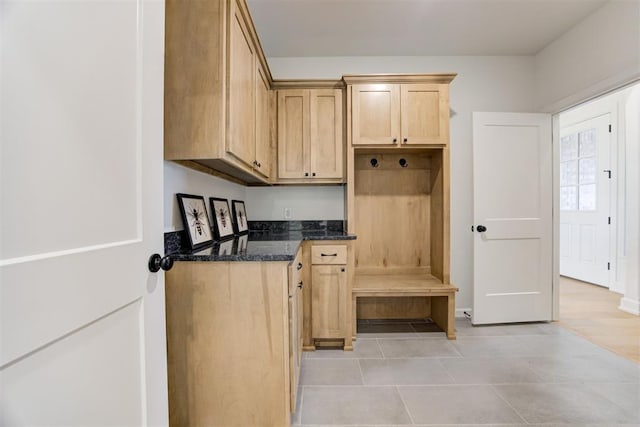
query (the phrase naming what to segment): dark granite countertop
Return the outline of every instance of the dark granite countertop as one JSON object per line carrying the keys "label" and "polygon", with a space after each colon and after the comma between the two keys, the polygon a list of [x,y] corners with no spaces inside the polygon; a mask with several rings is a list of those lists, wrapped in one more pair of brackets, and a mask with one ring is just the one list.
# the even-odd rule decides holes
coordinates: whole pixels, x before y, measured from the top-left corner
{"label": "dark granite countertop", "polygon": [[318,230],[270,231],[267,230],[254,231],[242,236],[238,236],[232,239],[220,242],[216,242],[210,247],[195,252],[185,249],[172,253],[171,257],[176,261],[289,261],[293,260],[302,241],[307,240],[355,240],[357,236],[337,231],[332,231],[324,229]]}

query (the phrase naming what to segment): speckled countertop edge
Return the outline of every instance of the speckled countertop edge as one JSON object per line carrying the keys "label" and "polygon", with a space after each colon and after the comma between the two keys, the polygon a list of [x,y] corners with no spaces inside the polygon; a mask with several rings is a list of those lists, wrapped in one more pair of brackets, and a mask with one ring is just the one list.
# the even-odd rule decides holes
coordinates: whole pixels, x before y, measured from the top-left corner
{"label": "speckled countertop edge", "polygon": [[[301,243],[306,240],[320,240],[324,241],[335,240],[356,240],[356,235],[325,229],[319,230],[303,229],[286,231],[279,228],[275,232],[268,230],[253,231],[243,236],[237,236],[230,240],[215,242],[210,246],[199,250],[193,251],[186,249],[186,245],[178,244],[184,249],[171,252],[167,251],[175,261],[233,261],[237,262],[248,261],[293,261]],[[184,239],[184,236],[179,236],[179,231],[172,236],[166,236],[167,242],[175,244],[177,240]]]}

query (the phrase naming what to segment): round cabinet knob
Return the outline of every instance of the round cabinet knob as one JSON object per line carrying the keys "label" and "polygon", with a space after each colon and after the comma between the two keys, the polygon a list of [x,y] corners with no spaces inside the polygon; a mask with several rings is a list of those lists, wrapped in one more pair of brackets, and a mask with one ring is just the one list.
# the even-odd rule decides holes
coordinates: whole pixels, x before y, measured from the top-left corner
{"label": "round cabinet knob", "polygon": [[309,173],[307,172],[306,171],[304,175],[305,177],[309,176]]}
{"label": "round cabinet knob", "polygon": [[407,137],[406,139],[405,137],[403,140],[404,143],[407,143],[408,141]]}
{"label": "round cabinet knob", "polygon": [[393,142],[394,144],[397,143],[397,138],[393,138]]}
{"label": "round cabinet knob", "polygon": [[482,233],[483,232],[487,231],[487,228],[483,225],[478,225],[477,227],[477,231]]}
{"label": "round cabinet knob", "polygon": [[148,268],[150,272],[157,272],[161,269],[167,271],[171,269],[173,265],[174,261],[169,255],[162,257],[157,253],[150,256],[148,263]]}

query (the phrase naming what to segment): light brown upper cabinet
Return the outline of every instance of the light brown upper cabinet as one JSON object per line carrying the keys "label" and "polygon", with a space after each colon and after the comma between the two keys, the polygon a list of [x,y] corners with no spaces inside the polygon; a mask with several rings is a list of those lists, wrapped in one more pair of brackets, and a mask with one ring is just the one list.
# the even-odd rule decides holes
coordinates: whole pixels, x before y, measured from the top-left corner
{"label": "light brown upper cabinet", "polygon": [[245,0],[196,1],[192,0],[166,0],[165,55],[165,159],[195,162],[203,166],[245,183],[267,183],[269,176],[269,93],[271,78]]}
{"label": "light brown upper cabinet", "polygon": [[259,61],[256,61],[256,106],[255,151],[255,159],[252,163],[256,171],[266,177],[270,177],[270,158],[271,154],[270,137],[270,117],[269,113],[270,97],[269,83],[265,73],[260,65]]}
{"label": "light brown upper cabinet", "polygon": [[255,158],[256,85],[256,72],[254,47],[241,12],[236,4],[232,2],[229,30],[229,64],[227,97],[228,113],[228,128],[226,142],[226,151],[249,166],[253,165]]}
{"label": "light brown upper cabinet", "polygon": [[344,175],[343,158],[343,112],[342,89],[284,89],[278,91],[278,183],[319,181],[328,182],[342,182]]}
{"label": "light brown upper cabinet", "polygon": [[449,116],[449,96],[447,84],[425,84],[412,83],[408,84],[356,84],[352,86],[352,145],[429,145],[433,144],[444,145],[448,140]]}

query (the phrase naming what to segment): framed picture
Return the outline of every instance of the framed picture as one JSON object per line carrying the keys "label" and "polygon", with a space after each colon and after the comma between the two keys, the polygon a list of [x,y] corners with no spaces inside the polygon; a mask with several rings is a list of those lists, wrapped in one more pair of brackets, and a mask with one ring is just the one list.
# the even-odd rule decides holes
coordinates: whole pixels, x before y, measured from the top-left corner
{"label": "framed picture", "polygon": [[212,213],[214,229],[214,238],[218,240],[225,240],[233,237],[234,233],[232,216],[227,199],[211,197],[209,199]]}
{"label": "framed picture", "polygon": [[184,226],[192,249],[199,249],[209,245],[213,242],[213,237],[204,198],[201,196],[178,193],[177,196],[178,204],[181,214]]}
{"label": "framed picture", "polygon": [[245,206],[243,201],[236,200],[232,200],[232,209],[234,220],[234,231],[238,234],[248,233],[248,226]]}

